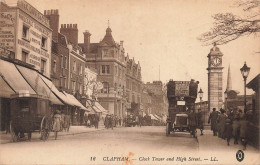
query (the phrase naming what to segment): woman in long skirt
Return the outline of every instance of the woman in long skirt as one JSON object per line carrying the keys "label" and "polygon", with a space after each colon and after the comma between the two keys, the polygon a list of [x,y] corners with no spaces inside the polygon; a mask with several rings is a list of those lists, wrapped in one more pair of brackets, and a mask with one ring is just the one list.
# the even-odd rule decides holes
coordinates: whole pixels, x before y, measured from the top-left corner
{"label": "woman in long skirt", "polygon": [[54,116],[54,120],[53,129],[55,137],[55,141],[57,138],[58,133],[61,129],[61,117],[60,112],[61,111],[57,110],[55,115]]}

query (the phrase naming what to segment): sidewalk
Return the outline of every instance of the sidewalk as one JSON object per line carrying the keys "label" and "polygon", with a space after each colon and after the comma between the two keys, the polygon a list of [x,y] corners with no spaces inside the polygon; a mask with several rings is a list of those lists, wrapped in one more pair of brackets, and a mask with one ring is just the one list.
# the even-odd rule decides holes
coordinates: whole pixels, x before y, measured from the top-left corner
{"label": "sidewalk", "polygon": [[[59,136],[73,135],[85,133],[97,131],[104,130],[105,128],[101,126],[101,127],[98,128],[100,129],[95,129],[95,127],[91,127],[91,128],[84,126],[71,126],[69,132],[59,132],[58,135]],[[1,131],[3,132],[0,132],[0,144],[3,144],[12,142],[11,134],[10,133],[6,134],[5,131]],[[40,139],[40,135],[39,132],[36,132],[32,133],[32,139]],[[53,138],[54,137],[54,133],[52,132],[51,131],[49,138]]]}
{"label": "sidewalk", "polygon": [[[201,136],[199,130],[197,130],[197,137],[199,144],[199,150],[215,150],[228,151],[232,151],[243,150],[243,147],[240,141],[238,145],[234,145],[234,141],[233,137],[230,141],[230,145],[228,147],[227,142],[227,140],[222,139],[217,136],[213,136],[213,132],[212,131],[207,129],[203,131],[204,135]],[[250,152],[250,151],[255,152],[260,152],[257,149],[249,145],[247,145],[247,149],[246,150]]]}

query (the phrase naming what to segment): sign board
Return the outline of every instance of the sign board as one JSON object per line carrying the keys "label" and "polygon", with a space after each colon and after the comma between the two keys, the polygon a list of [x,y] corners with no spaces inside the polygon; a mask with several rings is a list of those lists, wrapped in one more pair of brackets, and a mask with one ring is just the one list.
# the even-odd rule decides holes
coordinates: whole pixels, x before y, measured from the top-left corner
{"label": "sign board", "polygon": [[183,97],[185,96],[189,96],[189,86],[190,82],[188,81],[175,81],[175,96],[183,96]]}
{"label": "sign board", "polygon": [[15,12],[0,12],[0,47],[4,49],[2,50],[6,50],[14,52],[15,34],[15,22],[16,18],[15,16]]}
{"label": "sign board", "polygon": [[177,101],[177,105],[185,105],[185,101]]}

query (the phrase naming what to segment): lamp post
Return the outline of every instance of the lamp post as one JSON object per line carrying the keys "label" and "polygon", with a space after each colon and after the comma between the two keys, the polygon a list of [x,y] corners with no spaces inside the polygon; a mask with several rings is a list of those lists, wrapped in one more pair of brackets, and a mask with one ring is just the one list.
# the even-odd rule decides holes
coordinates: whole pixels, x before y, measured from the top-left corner
{"label": "lamp post", "polygon": [[225,101],[225,108],[227,111],[227,91],[228,93],[227,88],[224,93]]}
{"label": "lamp post", "polygon": [[242,75],[244,79],[244,113],[247,111],[246,106],[246,80],[248,76],[250,71],[250,66],[249,68],[246,64],[246,61],[243,66],[240,70]]}
{"label": "lamp post", "polygon": [[[200,107],[198,107],[202,110],[201,106],[202,108],[202,102],[203,92],[201,88],[200,88],[199,92],[198,92],[200,100]],[[203,112],[205,121],[204,119],[205,122],[206,120],[206,115],[204,109]]]}

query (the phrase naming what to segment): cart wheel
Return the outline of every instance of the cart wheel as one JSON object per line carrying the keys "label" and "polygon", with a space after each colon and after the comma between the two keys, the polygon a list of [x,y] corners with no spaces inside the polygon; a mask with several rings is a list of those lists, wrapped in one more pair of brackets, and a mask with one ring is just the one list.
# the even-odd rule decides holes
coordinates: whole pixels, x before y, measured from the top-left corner
{"label": "cart wheel", "polygon": [[17,142],[18,140],[18,136],[15,134],[14,129],[13,123],[14,122],[10,121],[10,131],[12,139],[13,142]]}
{"label": "cart wheel", "polygon": [[167,122],[166,127],[166,136],[169,136],[170,134],[170,129],[171,131],[170,125],[171,124]]}
{"label": "cart wheel", "polygon": [[49,132],[48,121],[46,117],[44,116],[41,122],[40,135],[41,133],[41,140],[45,141],[46,140],[47,140],[49,136]]}

